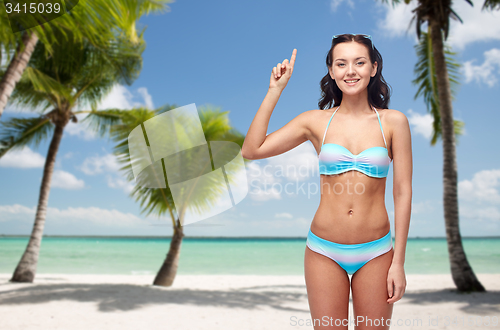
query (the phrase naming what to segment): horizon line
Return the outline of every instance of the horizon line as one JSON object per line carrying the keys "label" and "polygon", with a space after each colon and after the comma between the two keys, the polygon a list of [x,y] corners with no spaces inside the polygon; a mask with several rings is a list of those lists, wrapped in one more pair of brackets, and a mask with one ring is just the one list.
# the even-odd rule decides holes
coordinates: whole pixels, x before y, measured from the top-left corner
{"label": "horizon line", "polygon": [[[195,239],[261,239],[307,239],[307,236],[238,236],[184,236],[183,240],[192,238]],[[43,237],[64,238],[156,238],[170,238],[171,240],[172,236],[155,236],[147,235],[143,236],[131,235],[50,235],[44,234]],[[446,236],[411,236],[413,237],[408,237],[408,239],[446,239]],[[478,238],[489,239],[500,238],[500,236],[462,236],[462,239],[466,238],[469,239],[480,239]],[[24,237],[28,238],[32,235],[16,234],[0,234],[0,238],[3,237]],[[391,237],[394,239],[394,236]]]}

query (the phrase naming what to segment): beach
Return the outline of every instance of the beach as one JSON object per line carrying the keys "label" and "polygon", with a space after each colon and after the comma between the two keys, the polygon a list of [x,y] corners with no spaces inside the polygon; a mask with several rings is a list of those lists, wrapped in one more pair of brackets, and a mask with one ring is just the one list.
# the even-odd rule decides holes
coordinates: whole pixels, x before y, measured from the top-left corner
{"label": "beach", "polygon": [[[307,299],[304,276],[293,275],[178,275],[172,287],[160,287],[151,285],[155,275],[47,274],[37,274],[34,283],[9,283],[11,275],[3,272],[0,276],[0,328],[12,330],[47,329],[135,329],[312,329]],[[394,305],[391,329],[500,329],[500,274],[476,274],[488,292],[464,294],[457,293],[450,274],[407,274],[407,286],[405,296]],[[351,301],[349,318],[353,318]],[[352,319],[348,329],[354,329]]]}

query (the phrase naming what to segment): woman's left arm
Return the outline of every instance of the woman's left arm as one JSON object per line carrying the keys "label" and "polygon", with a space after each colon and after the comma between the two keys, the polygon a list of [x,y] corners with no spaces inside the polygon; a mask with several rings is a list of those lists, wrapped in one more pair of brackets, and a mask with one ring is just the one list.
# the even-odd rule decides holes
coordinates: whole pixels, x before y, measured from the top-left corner
{"label": "woman's left arm", "polygon": [[412,158],[411,135],[410,129],[407,117],[401,112],[393,110],[390,114],[390,125],[392,129],[392,137],[391,148],[393,160],[393,186],[394,208],[395,243],[393,259],[392,263],[389,269],[387,282],[389,298],[387,303],[393,303],[401,299],[404,294],[406,286],[406,279],[404,270],[405,254],[411,214],[412,186],[412,175],[413,169]]}

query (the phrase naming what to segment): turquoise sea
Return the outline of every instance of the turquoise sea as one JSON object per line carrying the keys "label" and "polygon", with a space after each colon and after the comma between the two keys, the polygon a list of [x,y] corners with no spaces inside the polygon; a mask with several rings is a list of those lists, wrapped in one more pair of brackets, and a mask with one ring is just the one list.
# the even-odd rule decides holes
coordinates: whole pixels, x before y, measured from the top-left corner
{"label": "turquoise sea", "polygon": [[[156,274],[169,250],[170,238],[69,237],[43,237],[37,273],[94,274]],[[306,239],[302,238],[190,238],[183,239],[178,274],[242,274],[265,275],[303,275],[303,261]],[[407,274],[441,274],[450,273],[446,240],[442,238],[408,238],[405,268]],[[500,237],[498,238],[462,238],[468,260],[476,273],[500,273]],[[12,273],[24,250],[28,241],[28,237],[0,237],[0,273]]]}

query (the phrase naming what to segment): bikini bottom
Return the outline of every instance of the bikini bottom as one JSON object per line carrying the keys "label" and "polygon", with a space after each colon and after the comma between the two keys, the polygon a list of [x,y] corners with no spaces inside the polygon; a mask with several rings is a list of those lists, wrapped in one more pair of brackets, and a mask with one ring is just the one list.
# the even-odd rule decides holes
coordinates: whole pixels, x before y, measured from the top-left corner
{"label": "bikini bottom", "polygon": [[353,274],[369,261],[376,257],[388,252],[393,248],[392,242],[391,231],[390,231],[383,237],[369,242],[356,244],[340,244],[317,237],[310,229],[309,231],[306,244],[309,249],[315,252],[325,256],[331,259],[341,266],[347,273],[351,275]]}

